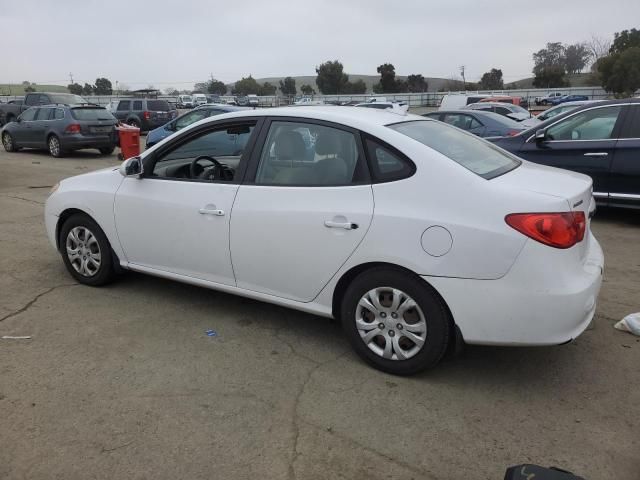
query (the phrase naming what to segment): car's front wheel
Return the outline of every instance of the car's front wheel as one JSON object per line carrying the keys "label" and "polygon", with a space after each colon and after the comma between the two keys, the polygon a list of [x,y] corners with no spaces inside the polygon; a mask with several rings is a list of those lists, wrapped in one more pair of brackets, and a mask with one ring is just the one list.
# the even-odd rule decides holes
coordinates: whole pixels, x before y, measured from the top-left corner
{"label": "car's front wheel", "polygon": [[103,155],[110,155],[114,152],[115,148],[114,146],[109,146],[111,147],[103,147],[99,149],[100,153]]}
{"label": "car's front wheel", "polygon": [[5,151],[10,152],[14,152],[18,150],[18,148],[15,144],[13,137],[7,132],[4,132],[2,136],[2,141]]}
{"label": "car's front wheel", "polygon": [[64,152],[61,146],[59,138],[55,135],[51,135],[49,138],[47,143],[50,154],[54,157],[57,158],[64,156]]}
{"label": "car's front wheel", "polygon": [[410,375],[434,366],[440,361],[446,350],[449,341],[450,321],[448,312],[442,300],[432,288],[416,275],[403,271],[387,268],[375,268],[362,273],[354,279],[347,289],[343,298],[340,313],[343,327],[353,347],[362,358],[377,369],[396,375]]}
{"label": "car's front wheel", "polygon": [[70,274],[80,283],[92,286],[104,285],[112,280],[114,275],[112,260],[111,248],[105,234],[95,221],[83,214],[74,214],[65,221],[60,231],[59,244],[64,263]]}

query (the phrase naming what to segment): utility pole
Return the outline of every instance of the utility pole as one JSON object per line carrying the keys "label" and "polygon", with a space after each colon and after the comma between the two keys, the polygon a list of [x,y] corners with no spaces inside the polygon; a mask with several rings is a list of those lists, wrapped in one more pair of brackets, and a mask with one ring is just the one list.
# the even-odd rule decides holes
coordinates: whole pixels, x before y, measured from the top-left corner
{"label": "utility pole", "polygon": [[70,84],[73,84],[74,82],[73,78],[73,74],[71,73],[69,73],[70,80]]}
{"label": "utility pole", "polygon": [[463,66],[460,66],[460,70],[462,78],[463,78],[464,90],[466,90],[466,86],[465,71],[465,65],[461,65]]}

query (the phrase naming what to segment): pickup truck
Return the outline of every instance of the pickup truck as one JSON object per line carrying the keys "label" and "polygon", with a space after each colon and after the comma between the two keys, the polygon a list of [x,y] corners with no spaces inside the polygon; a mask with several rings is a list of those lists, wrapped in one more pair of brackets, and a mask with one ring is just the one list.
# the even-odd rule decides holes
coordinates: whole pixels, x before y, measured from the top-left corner
{"label": "pickup truck", "polygon": [[56,93],[36,92],[26,94],[24,100],[15,100],[6,104],[0,104],[0,126],[15,121],[21,113],[31,107],[36,106],[54,104],[76,105],[77,104],[89,104],[83,97],[77,95],[64,93]]}
{"label": "pickup truck", "polygon": [[536,97],[535,100],[535,104],[538,106],[551,104],[551,103],[554,99],[559,98],[566,95],[565,93],[559,92],[551,92],[546,95],[547,96],[540,97]]}

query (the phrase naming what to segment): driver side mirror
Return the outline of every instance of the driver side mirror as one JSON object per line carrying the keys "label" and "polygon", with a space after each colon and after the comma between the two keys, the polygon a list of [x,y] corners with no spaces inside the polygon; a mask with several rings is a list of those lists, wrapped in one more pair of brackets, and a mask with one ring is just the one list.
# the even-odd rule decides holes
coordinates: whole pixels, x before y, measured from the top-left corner
{"label": "driver side mirror", "polygon": [[123,161],[119,168],[120,174],[125,177],[134,177],[141,178],[143,171],[143,166],[140,157],[132,157],[124,161]]}
{"label": "driver side mirror", "polygon": [[547,137],[546,134],[546,130],[542,129],[541,130],[537,130],[535,134],[535,138],[536,142],[540,142],[545,141]]}

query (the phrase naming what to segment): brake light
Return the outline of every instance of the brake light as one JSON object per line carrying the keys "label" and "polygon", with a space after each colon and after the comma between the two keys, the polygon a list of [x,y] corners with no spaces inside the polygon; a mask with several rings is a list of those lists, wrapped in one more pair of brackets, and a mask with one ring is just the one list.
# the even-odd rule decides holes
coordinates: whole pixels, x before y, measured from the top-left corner
{"label": "brake light", "polygon": [[149,111],[144,111],[143,114],[143,116],[145,120],[149,120],[151,115]]}
{"label": "brake light", "polygon": [[583,240],[586,228],[586,220],[584,212],[580,211],[574,212],[548,213],[516,213],[507,215],[505,218],[506,223],[514,229],[535,240],[544,244],[555,248],[566,249],[571,247]]}
{"label": "brake light", "polygon": [[69,124],[65,129],[65,133],[75,134],[76,133],[80,133],[81,131],[81,126],[78,124]]}

